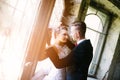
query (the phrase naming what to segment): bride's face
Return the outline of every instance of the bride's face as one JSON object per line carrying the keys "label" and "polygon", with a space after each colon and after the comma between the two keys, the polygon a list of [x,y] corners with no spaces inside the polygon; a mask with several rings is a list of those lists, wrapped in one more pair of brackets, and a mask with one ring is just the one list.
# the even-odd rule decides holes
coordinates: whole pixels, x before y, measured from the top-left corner
{"label": "bride's face", "polygon": [[56,37],[59,42],[66,43],[68,39],[68,31],[66,30],[61,30],[59,34],[58,32],[58,35]]}

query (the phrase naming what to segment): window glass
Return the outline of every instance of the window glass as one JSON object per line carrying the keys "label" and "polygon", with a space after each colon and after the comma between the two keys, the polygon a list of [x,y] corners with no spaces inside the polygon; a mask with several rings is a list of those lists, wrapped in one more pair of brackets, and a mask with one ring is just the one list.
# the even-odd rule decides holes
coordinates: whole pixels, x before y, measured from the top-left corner
{"label": "window glass", "polygon": [[0,80],[18,80],[18,78],[20,78],[21,67],[24,59],[26,50],[28,43],[28,41],[30,37],[31,31],[32,33],[33,26],[35,19],[36,14],[40,3],[40,0],[0,0],[0,33]]}

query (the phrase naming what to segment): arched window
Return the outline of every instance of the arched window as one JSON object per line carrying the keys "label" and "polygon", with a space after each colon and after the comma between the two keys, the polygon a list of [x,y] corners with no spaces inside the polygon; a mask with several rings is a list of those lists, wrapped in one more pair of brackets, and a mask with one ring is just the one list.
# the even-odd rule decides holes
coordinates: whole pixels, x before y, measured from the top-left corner
{"label": "arched window", "polygon": [[102,51],[102,50],[104,43],[107,32],[109,22],[109,18],[110,18],[107,14],[93,7],[89,7],[85,18],[86,26],[87,24],[86,38],[89,38],[90,39],[93,46],[93,59],[89,69],[89,75],[95,75],[96,70],[99,63],[100,58]]}
{"label": "arched window", "polygon": [[103,26],[102,22],[99,16],[93,13],[91,13],[87,15],[85,19],[85,21],[87,25],[86,38],[92,39],[91,40],[92,44],[94,47],[94,51],[95,51],[97,44],[100,34],[101,32],[102,34]]}

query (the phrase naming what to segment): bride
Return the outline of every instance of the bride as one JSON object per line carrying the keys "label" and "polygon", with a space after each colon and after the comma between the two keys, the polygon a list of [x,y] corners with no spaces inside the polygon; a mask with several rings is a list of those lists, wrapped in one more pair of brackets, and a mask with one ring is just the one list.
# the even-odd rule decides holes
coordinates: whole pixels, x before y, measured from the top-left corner
{"label": "bride", "polygon": [[[53,64],[51,60],[47,57],[47,58],[43,60],[38,63],[39,68],[40,69],[36,70],[35,74],[32,79],[33,80],[65,80],[65,74],[66,74],[65,70],[66,70],[65,68],[57,69]],[[54,47],[53,46],[58,50],[56,50],[60,59],[66,57],[71,50],[66,44],[69,38],[68,34],[68,30],[67,27],[63,26],[61,26],[57,27],[55,30],[54,28],[54,32],[55,42],[50,46]]]}

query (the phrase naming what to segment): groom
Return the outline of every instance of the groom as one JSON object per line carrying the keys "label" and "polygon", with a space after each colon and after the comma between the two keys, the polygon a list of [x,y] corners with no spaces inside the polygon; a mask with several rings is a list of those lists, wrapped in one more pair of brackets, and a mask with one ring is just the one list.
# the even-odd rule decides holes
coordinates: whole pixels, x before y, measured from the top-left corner
{"label": "groom", "polygon": [[71,27],[71,35],[73,39],[73,40],[77,42],[77,46],[73,48],[71,52],[70,51],[69,55],[64,58],[60,59],[59,58],[55,50],[57,49],[51,48],[46,49],[47,54],[53,63],[56,67],[57,68],[62,68],[67,67],[66,72],[66,80],[87,80],[88,70],[90,64],[93,56],[93,48],[90,41],[91,40],[85,39],[86,25],[84,22],[75,22]]}

